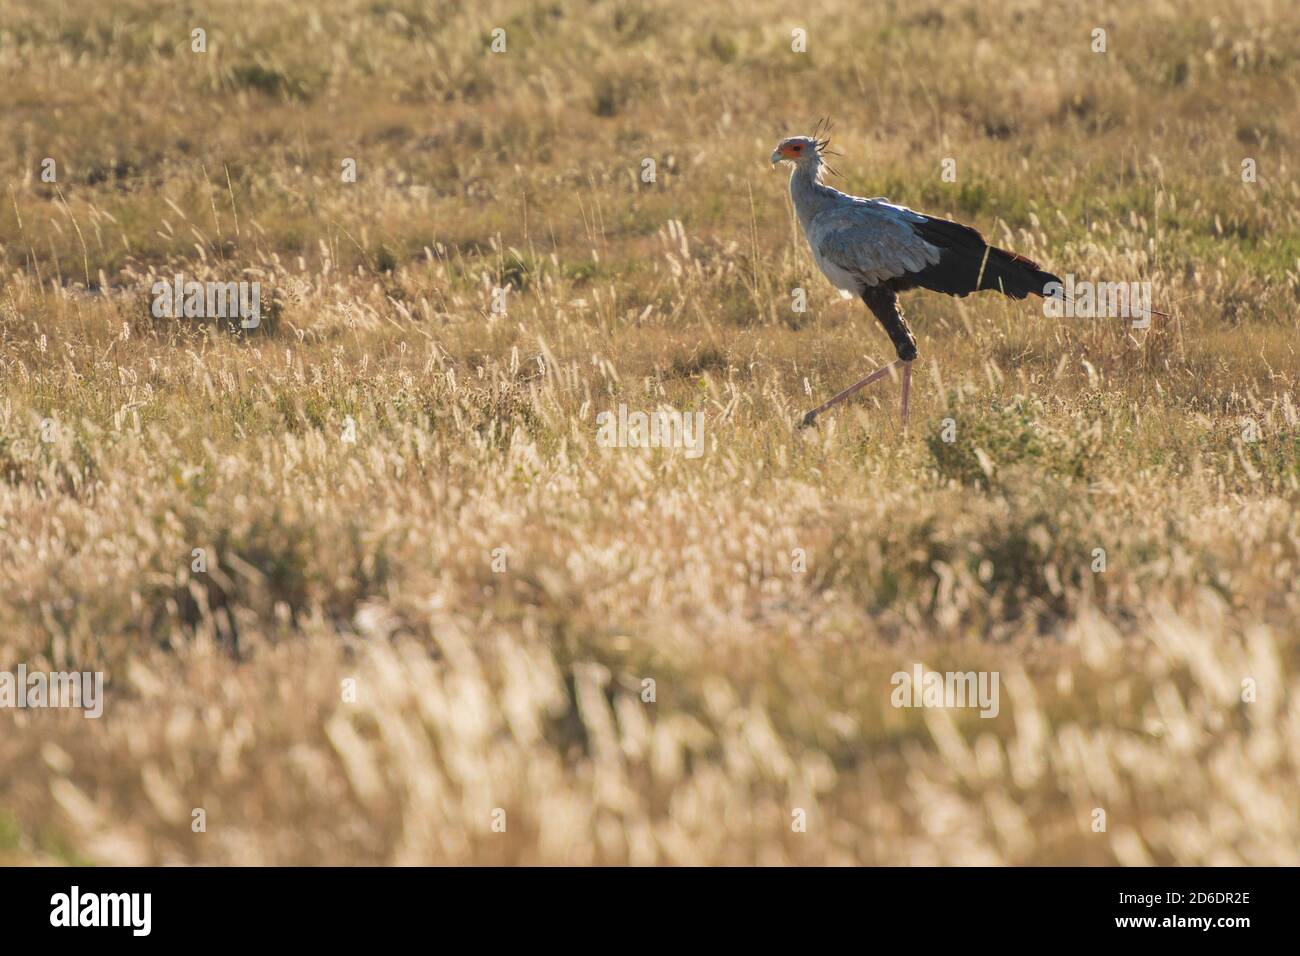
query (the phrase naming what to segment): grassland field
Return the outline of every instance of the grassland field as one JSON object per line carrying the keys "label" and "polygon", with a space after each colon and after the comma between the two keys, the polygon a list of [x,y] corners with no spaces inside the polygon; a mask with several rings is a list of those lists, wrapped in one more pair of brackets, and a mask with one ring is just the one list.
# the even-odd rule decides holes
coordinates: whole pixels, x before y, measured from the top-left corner
{"label": "grassland field", "polygon": [[[1300,864],[1300,8],[1271,0],[848,2],[542,0],[0,3],[0,670],[102,672],[103,716],[63,709],[0,709],[0,864]],[[805,431],[791,427],[805,410],[895,356],[863,303],[842,300],[813,265],[771,149],[829,115],[840,189],[959,219],[1063,276],[1150,284],[1159,315],[1143,330],[1121,319],[1046,317],[1040,302],[914,294],[903,300],[919,342],[910,429],[899,427],[896,383],[875,387]],[[258,282],[258,327],[154,314],[154,282]],[[600,444],[596,416],[619,409],[703,413],[703,454]],[[999,710],[894,706],[891,674],[925,669],[999,675]]]}

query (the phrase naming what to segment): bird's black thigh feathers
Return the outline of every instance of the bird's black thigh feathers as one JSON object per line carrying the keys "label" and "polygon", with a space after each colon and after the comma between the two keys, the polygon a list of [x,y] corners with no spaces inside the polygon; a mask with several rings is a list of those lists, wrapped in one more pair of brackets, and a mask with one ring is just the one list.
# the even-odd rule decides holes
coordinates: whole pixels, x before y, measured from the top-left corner
{"label": "bird's black thigh feathers", "polygon": [[893,289],[882,286],[866,286],[861,293],[861,298],[886,330],[895,346],[899,358],[908,361],[915,360],[917,353],[915,337],[903,316],[896,293]]}

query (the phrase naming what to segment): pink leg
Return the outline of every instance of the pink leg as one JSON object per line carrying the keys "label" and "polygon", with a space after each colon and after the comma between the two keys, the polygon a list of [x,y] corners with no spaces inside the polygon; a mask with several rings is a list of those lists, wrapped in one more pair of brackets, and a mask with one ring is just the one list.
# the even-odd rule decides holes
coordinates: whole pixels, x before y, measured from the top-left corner
{"label": "pink leg", "polygon": [[903,363],[902,382],[902,423],[904,431],[906,431],[909,418],[909,396],[910,390],[911,368],[912,363],[910,361]]}
{"label": "pink leg", "polygon": [[[842,402],[890,372],[890,370],[900,365],[904,366],[905,384],[909,381],[910,363],[900,359],[876,370],[863,379],[840,392],[823,404],[805,415],[800,423],[800,427],[808,427],[814,423],[816,416]],[[906,415],[906,393],[905,391],[904,406]]]}

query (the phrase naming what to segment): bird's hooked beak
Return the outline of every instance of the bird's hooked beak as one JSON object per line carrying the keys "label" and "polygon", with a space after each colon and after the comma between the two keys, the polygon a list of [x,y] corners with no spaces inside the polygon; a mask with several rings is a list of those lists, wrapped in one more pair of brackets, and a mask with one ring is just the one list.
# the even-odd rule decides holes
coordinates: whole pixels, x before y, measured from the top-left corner
{"label": "bird's hooked beak", "polygon": [[783,159],[780,148],[779,147],[771,153],[771,163],[772,167],[777,166]]}

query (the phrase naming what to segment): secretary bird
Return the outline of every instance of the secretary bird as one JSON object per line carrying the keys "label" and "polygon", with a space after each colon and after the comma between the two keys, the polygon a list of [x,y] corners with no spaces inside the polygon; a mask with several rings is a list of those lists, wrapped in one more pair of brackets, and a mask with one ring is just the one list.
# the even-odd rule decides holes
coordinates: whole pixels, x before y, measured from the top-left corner
{"label": "secretary bird", "polygon": [[772,164],[791,163],[790,191],[796,214],[817,266],[834,286],[860,297],[886,330],[896,349],[898,360],[880,368],[803,416],[800,427],[812,426],[817,416],[894,370],[902,368],[902,423],[907,426],[912,362],[917,354],[915,339],[898,303],[898,293],[918,287],[961,297],[975,291],[994,290],[1014,299],[1024,299],[1029,293],[1045,297],[1048,282],[1062,288],[1060,280],[1023,256],[989,245],[974,227],[922,214],[880,198],[868,199],[844,194],[820,181],[830,143],[821,124],[812,136],[795,136],[781,141],[771,155]]}

